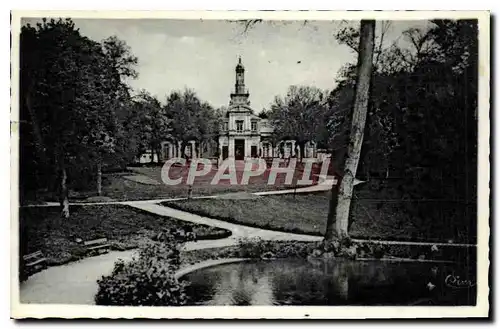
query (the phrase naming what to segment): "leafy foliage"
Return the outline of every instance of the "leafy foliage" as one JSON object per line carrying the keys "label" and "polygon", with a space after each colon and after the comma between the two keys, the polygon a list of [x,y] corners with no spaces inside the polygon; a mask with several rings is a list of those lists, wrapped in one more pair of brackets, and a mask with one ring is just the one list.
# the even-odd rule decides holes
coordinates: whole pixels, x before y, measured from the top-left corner
{"label": "leafy foliage", "polygon": [[60,191],[61,203],[68,205],[68,197],[70,190],[87,190],[96,186],[99,194],[102,188],[101,172],[122,170],[138,156],[149,149],[159,157],[162,141],[167,140],[184,143],[189,140],[198,140],[202,153],[210,149],[210,144],[215,144],[222,113],[214,110],[208,103],[201,101],[193,91],[174,92],[168,97],[166,105],[162,105],[158,99],[144,90],[132,97],[128,81],[138,76],[135,67],[138,61],[124,41],[112,36],[98,43],[82,35],[71,19],[44,19],[35,26],[25,25],[21,32],[21,95],[20,114],[22,125],[20,129],[20,174],[21,198],[37,199],[36,193],[48,191],[54,194]]}
{"label": "leafy foliage", "polygon": [[304,153],[305,144],[310,141],[316,141],[324,136],[324,122],[327,112],[326,104],[324,100],[324,93],[318,88],[307,86],[290,86],[285,97],[276,96],[269,112],[263,115],[268,115],[273,126],[275,136],[278,140],[283,139],[295,139],[300,149],[300,156],[303,157]]}
{"label": "leafy foliage", "polygon": [[[404,203],[407,213],[421,220],[420,226],[430,228],[441,225],[451,217],[462,226],[475,223],[475,210],[477,167],[477,83],[478,67],[477,22],[465,20],[435,20],[428,30],[410,29],[404,32],[402,38],[407,42],[407,49],[394,44],[382,51],[373,80],[369,113],[359,172],[359,178],[397,179],[399,183],[386,185],[387,189],[380,191],[377,197],[396,194],[399,199],[410,199],[415,201]],[[348,74],[339,76],[339,85],[329,96],[332,112],[329,125],[335,152],[334,158],[342,158],[346,147],[345,139],[349,128],[350,105],[353,97],[352,86],[354,82]],[[427,200],[441,200],[445,203],[454,202],[456,211],[450,213],[442,204],[436,207],[436,203]],[[339,42],[350,44],[345,32]]]}
{"label": "leafy foliage", "polygon": [[[146,90],[141,90],[139,94],[135,97],[133,104],[133,109],[130,115],[127,125],[131,130],[135,131],[138,137],[138,150],[137,155],[143,153],[147,150],[150,150],[157,155],[158,159],[161,147],[161,142],[169,137],[171,121],[165,113],[165,109],[161,104],[158,99],[150,94]],[[154,159],[152,156],[152,162]]]}
{"label": "leafy foliage", "polygon": [[190,264],[209,259],[228,258],[273,259],[294,258],[311,259],[320,258],[328,259],[335,258],[369,258],[373,259],[388,258],[397,258],[457,261],[474,264],[476,247],[463,247],[443,245],[443,246],[419,244],[385,244],[374,241],[359,242],[348,239],[327,241],[306,242],[294,241],[281,241],[263,240],[259,238],[246,238],[239,240],[238,245],[233,247],[204,250],[195,250],[181,253],[182,262]]}
{"label": "leafy foliage", "polygon": [[128,87],[121,79],[136,76],[133,66],[137,61],[125,44],[115,38],[106,39],[102,44],[82,36],[70,19],[48,20],[44,19],[35,26],[25,25],[21,31],[21,94],[20,114],[23,124],[21,128],[20,153],[21,187],[23,191],[45,188],[57,191],[59,185],[64,191],[68,171],[70,181],[87,180],[93,176],[91,173],[96,163],[101,162],[103,157],[122,156],[124,152],[124,138],[118,113],[122,111],[128,99]]}
{"label": "leafy foliage", "polygon": [[186,156],[184,154],[186,143],[191,140],[199,142],[198,147],[200,146],[203,153],[207,148],[207,143],[215,144],[224,114],[224,109],[215,110],[210,104],[201,100],[193,90],[187,89],[183,91],[173,91],[167,98],[165,109],[171,119],[171,133],[173,140],[181,143],[182,153],[180,156]]}
{"label": "leafy foliage", "polygon": [[105,276],[98,281],[99,289],[95,299],[97,305],[134,306],[175,306],[187,304],[187,296],[184,291],[186,284],[178,281],[175,277],[175,273],[180,263],[178,247],[174,241],[167,240],[160,243],[154,243],[141,250],[140,255],[135,259],[128,263],[121,261],[117,262],[110,276]]}

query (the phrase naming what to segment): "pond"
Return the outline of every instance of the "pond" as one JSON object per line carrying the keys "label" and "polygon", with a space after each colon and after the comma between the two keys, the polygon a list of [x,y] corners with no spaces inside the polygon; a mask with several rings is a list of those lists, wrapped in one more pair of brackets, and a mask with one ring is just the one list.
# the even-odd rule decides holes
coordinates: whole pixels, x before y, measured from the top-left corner
{"label": "pond", "polygon": [[451,264],[393,262],[286,259],[267,261],[247,261],[216,266],[203,269],[188,274],[181,279],[189,281],[188,292],[192,305],[406,305],[475,305],[476,300],[475,275],[473,270],[465,268],[457,269],[457,265]]}

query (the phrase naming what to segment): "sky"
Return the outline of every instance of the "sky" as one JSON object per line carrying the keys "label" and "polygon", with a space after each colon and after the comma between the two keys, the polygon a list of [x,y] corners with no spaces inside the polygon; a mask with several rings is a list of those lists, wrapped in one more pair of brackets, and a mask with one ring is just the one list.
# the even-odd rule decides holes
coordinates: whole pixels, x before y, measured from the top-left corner
{"label": "sky", "polygon": [[[136,90],[144,89],[156,96],[163,102],[171,91],[187,88],[194,89],[200,98],[215,107],[227,106],[235,83],[235,66],[240,55],[245,69],[245,83],[250,92],[251,105],[256,113],[269,106],[276,95],[284,95],[290,85],[306,85],[315,86],[324,90],[332,90],[335,86],[335,79],[340,68],[347,63],[356,61],[356,55],[347,46],[338,44],[333,36],[340,28],[353,22],[327,21],[310,21],[305,24],[301,21],[266,21],[255,25],[246,32],[242,23],[217,20],[128,19],[74,19],[75,24],[82,34],[94,40],[99,41],[113,35],[126,42],[131,48],[131,52],[138,57],[137,69],[139,76],[136,80],[130,81],[130,85]],[[401,40],[401,32],[411,27],[424,27],[428,25],[428,21],[393,21],[383,43],[388,45],[397,40]],[[24,19],[23,23],[34,23],[34,19]]]}

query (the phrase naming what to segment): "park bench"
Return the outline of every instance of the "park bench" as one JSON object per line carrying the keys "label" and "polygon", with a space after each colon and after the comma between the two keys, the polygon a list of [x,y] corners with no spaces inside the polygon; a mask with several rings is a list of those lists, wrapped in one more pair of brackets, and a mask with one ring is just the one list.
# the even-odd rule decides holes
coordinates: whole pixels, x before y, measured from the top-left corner
{"label": "park bench", "polygon": [[39,270],[46,268],[47,264],[47,260],[44,256],[42,252],[40,250],[33,253],[23,256],[24,265],[26,269],[27,272],[31,274]]}
{"label": "park bench", "polygon": [[100,239],[96,239],[83,242],[83,246],[86,247],[86,252],[91,253],[95,252],[99,254],[106,253],[109,251],[110,244],[109,246],[107,238],[98,238]]}

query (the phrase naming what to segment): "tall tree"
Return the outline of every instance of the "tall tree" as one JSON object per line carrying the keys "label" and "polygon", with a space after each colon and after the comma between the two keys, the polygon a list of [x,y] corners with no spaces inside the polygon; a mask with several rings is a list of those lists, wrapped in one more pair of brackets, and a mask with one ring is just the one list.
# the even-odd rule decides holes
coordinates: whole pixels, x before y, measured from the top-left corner
{"label": "tall tree", "polygon": [[[22,69],[21,68],[22,83],[27,85],[22,92],[23,105],[21,111],[23,118],[29,117],[32,124],[31,134],[26,129],[21,132],[21,145],[23,150],[29,150],[29,135],[35,136],[34,150],[46,161],[33,161],[23,154],[21,161],[21,177],[33,163],[40,171],[39,176],[49,178],[45,185],[56,186],[50,182],[57,182],[63,218],[69,218],[69,182],[81,179],[76,173],[97,162],[99,171],[103,153],[114,153],[116,136],[119,126],[116,117],[117,108],[126,100],[127,92],[125,83],[121,79],[125,76],[131,76],[133,71],[131,67],[137,60],[127,52],[123,42],[117,47],[117,39],[110,43],[99,43],[82,36],[71,20],[44,19],[34,27],[28,25],[22,28],[21,39]],[[98,176],[98,191],[101,184]],[[50,168],[56,168],[53,174]],[[43,167],[43,162],[49,163]]]}
{"label": "tall tree", "polygon": [[[472,21],[462,20],[456,21],[438,20],[426,30],[409,29],[402,34],[399,45],[394,44],[385,50],[380,58],[379,65],[373,77],[373,86],[358,172],[358,177],[371,172],[386,173],[384,177],[392,177],[398,180],[370,179],[376,187],[378,181],[383,183],[384,188],[375,192],[388,198],[433,200],[433,202],[403,202],[399,208],[412,217],[418,227],[431,231],[433,235],[441,234],[445,240],[450,238],[450,230],[442,230],[443,225],[450,227],[446,222],[447,218],[454,218],[453,227],[463,227],[455,236],[473,231],[475,209],[474,200],[476,172],[475,168],[477,132],[477,36],[477,24]],[[338,115],[331,118],[331,127],[335,129],[334,143],[344,152],[349,129],[349,112],[342,116],[342,110],[353,98],[352,80],[344,78],[329,98]],[[370,183],[360,188],[372,194]],[[450,200],[468,200],[453,204]],[[434,203],[441,199],[439,206]]]}
{"label": "tall tree", "polygon": [[[392,26],[392,21],[380,21],[377,25],[374,34],[374,55],[373,59],[374,71],[378,71],[380,62],[386,51],[386,36]],[[360,49],[360,28],[354,27],[349,23],[349,25],[340,28],[335,35],[337,41],[341,44],[348,46],[351,50],[359,55]],[[356,71],[356,65],[350,64],[350,63],[344,66],[345,71],[340,75],[346,78],[351,77],[355,77]]]}
{"label": "tall tree", "polygon": [[109,160],[116,155],[120,156],[118,139],[124,139],[122,126],[123,122],[119,115],[130,98],[128,85],[124,84],[124,79],[138,76],[133,67],[137,62],[137,58],[131,55],[129,47],[122,41],[113,36],[102,42],[92,53],[91,66],[86,72],[86,78],[87,97],[90,101],[84,114],[87,116],[85,130],[81,133],[85,136],[82,145],[86,147],[93,166],[97,169],[97,194],[102,195],[102,168],[105,160]]}
{"label": "tall tree", "polygon": [[[206,124],[199,119],[202,118],[202,103],[201,101],[193,90],[186,89],[183,92],[177,91],[172,92],[167,98],[166,109],[171,116],[172,134],[173,138],[180,144],[178,157],[186,157],[185,151],[186,143],[191,140],[201,141],[202,135],[200,128]],[[197,125],[202,123],[202,126]]]}
{"label": "tall tree", "polygon": [[325,123],[326,105],[323,92],[318,88],[307,86],[290,86],[288,92],[284,98],[277,96],[271,106],[269,116],[277,136],[282,139],[287,138],[296,140],[299,150],[299,158],[302,159],[305,153],[305,146],[307,142],[317,140],[322,127]]}
{"label": "tall tree", "polygon": [[[37,144],[43,143],[43,147],[37,146],[38,151],[43,150],[49,159],[52,167],[57,168],[56,173],[58,182],[62,217],[69,218],[68,183],[68,167],[78,153],[82,136],[79,128],[85,117],[84,112],[89,100],[86,96],[86,71],[89,67],[93,52],[96,48],[96,43],[86,38],[81,36],[71,20],[44,20],[35,27],[28,25],[23,28],[21,34],[24,34],[21,54],[27,48],[35,49],[36,58],[24,61],[22,72],[25,78],[33,79],[29,84],[28,93],[24,94],[24,100],[28,99],[29,111],[33,113],[32,120]],[[41,174],[49,176],[49,171]]]}
{"label": "tall tree", "polygon": [[354,181],[361,152],[368,106],[371,76],[372,76],[374,41],[375,20],[364,20],[361,22],[360,33],[358,64],[358,72],[356,86],[356,91],[348,151],[343,173],[340,181],[340,185],[337,192],[337,185],[332,185],[332,190],[330,208],[327,220],[327,227],[324,239],[331,240],[334,236],[333,226],[335,225],[337,236],[342,237],[348,236],[349,213],[353,189]]}
{"label": "tall tree", "polygon": [[151,162],[154,162],[155,157],[158,161],[160,157],[161,143],[169,134],[171,121],[166,112],[166,110],[161,104],[159,100],[143,89],[135,98],[135,109],[131,118],[134,130],[140,137],[140,154],[148,150],[151,152]]}
{"label": "tall tree", "polygon": [[218,138],[221,125],[223,121],[224,115],[221,109],[215,110],[210,104],[206,102],[202,102],[200,110],[197,116],[198,127],[199,131],[199,140],[197,153],[199,157],[203,157],[205,153],[209,151],[218,150]]}

